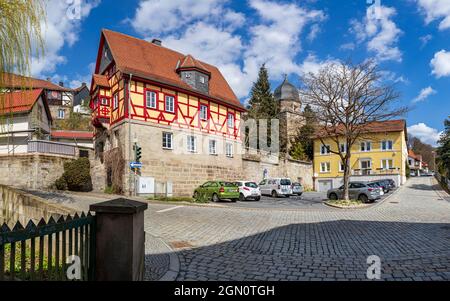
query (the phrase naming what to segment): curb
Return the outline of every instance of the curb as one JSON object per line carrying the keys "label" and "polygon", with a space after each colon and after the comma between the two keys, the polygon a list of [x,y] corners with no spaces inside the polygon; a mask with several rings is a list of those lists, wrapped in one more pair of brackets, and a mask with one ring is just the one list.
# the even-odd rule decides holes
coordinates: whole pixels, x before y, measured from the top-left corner
{"label": "curb", "polygon": [[175,281],[179,273],[180,269],[180,260],[177,254],[165,241],[160,238],[159,238],[164,245],[169,249],[172,251],[169,254],[169,270],[157,281]]}

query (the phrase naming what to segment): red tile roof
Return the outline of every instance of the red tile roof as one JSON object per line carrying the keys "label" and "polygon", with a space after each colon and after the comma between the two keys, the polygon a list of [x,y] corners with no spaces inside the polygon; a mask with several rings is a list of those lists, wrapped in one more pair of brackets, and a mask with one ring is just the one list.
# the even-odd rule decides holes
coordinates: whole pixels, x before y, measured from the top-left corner
{"label": "red tile roof", "polygon": [[27,112],[31,111],[34,105],[39,98],[43,93],[43,89],[35,89],[33,90],[28,90],[20,91],[20,90],[8,93],[1,93],[0,96],[1,101],[0,102],[0,114],[16,113]]}
{"label": "red tile roof", "polygon": [[415,159],[415,160],[422,161],[422,156],[420,155],[415,154],[413,150],[408,150],[408,156]]}
{"label": "red tile roof", "polygon": [[93,132],[81,131],[52,131],[51,136],[52,138],[73,139],[93,139]]}
{"label": "red tile roof", "polygon": [[197,60],[190,55],[187,55],[182,61],[182,62],[178,69],[196,68],[197,69],[202,70],[210,74],[209,70],[202,64]]}
{"label": "red tile roof", "polygon": [[93,77],[92,81],[94,89],[96,85],[103,87],[110,87],[110,85],[108,79],[105,75],[94,74]]}
{"label": "red tile roof", "polygon": [[[361,126],[362,132],[367,133],[376,133],[393,132],[397,132],[406,131],[406,120],[388,120],[386,121],[377,121],[371,122]],[[316,137],[324,137],[328,136],[327,131],[323,128],[316,130]],[[343,133],[344,129],[342,125],[339,125],[336,131],[338,133]]]}
{"label": "red tile roof", "polygon": [[8,73],[4,73],[1,80],[3,87],[10,88],[15,88],[28,87],[33,89],[40,88],[49,90],[62,91],[71,92],[72,89],[60,86],[52,83],[52,82],[44,80]]}
{"label": "red tile roof", "polygon": [[[217,67],[211,65],[197,60],[191,60],[188,56],[164,47],[156,45],[150,42],[119,33],[108,30],[103,30],[103,34],[110,49],[118,69],[126,74],[133,74],[134,76],[159,82],[186,90],[205,95],[236,107],[244,110],[244,108]],[[211,73],[209,85],[209,94],[201,93],[182,81],[176,70],[177,66],[184,62],[205,69]]]}

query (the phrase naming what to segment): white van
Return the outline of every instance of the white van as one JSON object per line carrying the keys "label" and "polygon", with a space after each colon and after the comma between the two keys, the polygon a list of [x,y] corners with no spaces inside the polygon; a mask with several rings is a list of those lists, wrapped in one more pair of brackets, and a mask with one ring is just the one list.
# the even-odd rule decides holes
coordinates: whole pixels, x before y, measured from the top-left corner
{"label": "white van", "polygon": [[289,197],[294,194],[293,193],[292,186],[292,181],[288,178],[267,178],[269,179],[265,179],[259,184],[261,192],[264,195],[269,195],[275,198],[280,196],[284,196]]}

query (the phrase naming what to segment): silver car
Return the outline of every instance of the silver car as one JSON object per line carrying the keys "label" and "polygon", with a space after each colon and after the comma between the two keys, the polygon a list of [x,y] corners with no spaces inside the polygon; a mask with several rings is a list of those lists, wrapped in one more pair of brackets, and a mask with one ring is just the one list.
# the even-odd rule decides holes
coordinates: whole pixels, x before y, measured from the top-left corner
{"label": "silver car", "polygon": [[[350,199],[356,199],[362,201],[363,203],[372,202],[376,200],[381,198],[380,189],[375,187],[370,187],[369,183],[361,182],[349,182],[349,195]],[[332,189],[328,190],[327,195],[328,199],[333,200],[343,199],[343,186],[339,187],[341,188],[336,189]]]}

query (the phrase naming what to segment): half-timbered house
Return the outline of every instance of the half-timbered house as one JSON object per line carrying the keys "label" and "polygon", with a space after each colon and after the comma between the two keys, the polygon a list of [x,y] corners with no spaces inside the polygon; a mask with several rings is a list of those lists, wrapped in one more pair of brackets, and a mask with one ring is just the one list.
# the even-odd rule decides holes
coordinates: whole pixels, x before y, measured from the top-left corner
{"label": "half-timbered house", "polygon": [[[194,187],[204,181],[212,179],[236,179],[242,176],[240,119],[244,108],[217,67],[201,61],[190,55],[186,55],[162,46],[161,41],[157,40],[150,42],[108,30],[102,30],[96,66],[91,85],[91,104],[93,125],[95,126],[95,145],[99,166],[94,167],[94,181],[98,179],[97,185],[119,185],[119,189],[125,192],[133,190],[135,178],[128,164],[134,160],[133,146],[137,145],[142,148],[142,168],[139,175],[153,178],[156,183],[171,183],[175,195],[190,195]],[[118,164],[122,164],[123,170],[118,175],[117,168]]]}

